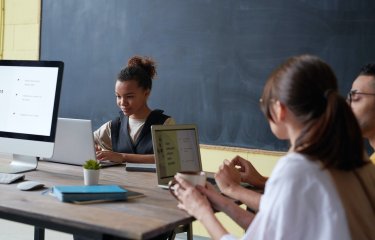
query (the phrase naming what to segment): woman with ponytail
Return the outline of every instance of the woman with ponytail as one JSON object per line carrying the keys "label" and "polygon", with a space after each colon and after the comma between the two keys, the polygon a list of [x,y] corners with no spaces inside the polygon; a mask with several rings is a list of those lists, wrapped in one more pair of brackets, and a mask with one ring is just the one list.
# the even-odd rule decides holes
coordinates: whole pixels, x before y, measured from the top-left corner
{"label": "woman with ponytail", "polygon": [[225,213],[246,230],[245,239],[375,239],[375,231],[373,225],[375,221],[375,166],[371,164],[364,151],[360,129],[354,115],[345,100],[339,95],[336,77],[330,67],[317,57],[306,55],[289,58],[271,74],[265,86],[260,103],[261,108],[268,120],[272,131],[279,139],[289,139],[290,148],[287,154],[279,160],[266,184],[265,192],[260,201],[259,211],[254,214],[239,207],[231,200],[215,192],[209,184],[205,187],[194,187],[176,175],[177,182],[175,192],[180,201],[178,206],[202,222],[214,239],[234,239],[218,221],[214,214],[213,208]]}
{"label": "woman with ponytail", "polygon": [[109,160],[120,163],[132,162],[137,163],[154,163],[154,158],[150,126],[153,125],[174,124],[174,120],[169,116],[165,115],[162,110],[151,110],[148,106],[147,102],[151,92],[152,86],[152,82],[156,74],[156,68],[155,63],[151,58],[138,56],[130,58],[127,65],[120,72],[117,77],[115,88],[116,103],[120,109],[119,116],[112,120],[107,122],[94,132],[94,137],[97,148],[97,160]]}

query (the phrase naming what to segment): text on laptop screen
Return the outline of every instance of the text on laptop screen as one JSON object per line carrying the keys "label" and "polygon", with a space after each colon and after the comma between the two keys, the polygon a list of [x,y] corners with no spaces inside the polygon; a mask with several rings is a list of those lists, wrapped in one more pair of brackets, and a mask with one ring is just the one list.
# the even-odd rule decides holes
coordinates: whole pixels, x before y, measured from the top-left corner
{"label": "text on laptop screen", "polygon": [[182,170],[185,171],[200,171],[199,152],[197,140],[196,135],[195,129],[186,129],[182,130],[166,130],[156,131],[156,137],[157,151],[159,162],[159,166],[161,178],[167,178],[172,177],[178,172]]}

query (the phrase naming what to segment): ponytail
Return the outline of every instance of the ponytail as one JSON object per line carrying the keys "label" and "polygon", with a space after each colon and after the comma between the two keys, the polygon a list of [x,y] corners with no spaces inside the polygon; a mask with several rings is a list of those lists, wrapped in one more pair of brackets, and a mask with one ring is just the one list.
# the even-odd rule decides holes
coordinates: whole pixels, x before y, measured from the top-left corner
{"label": "ponytail", "polygon": [[366,162],[364,161],[365,155],[363,143],[360,128],[353,113],[343,97],[339,96],[336,91],[330,91],[326,96],[327,103],[325,112],[320,117],[306,125],[297,139],[295,143],[295,151],[306,155],[313,159],[318,160],[323,163],[323,167],[344,170],[351,170],[363,166]]}
{"label": "ponytail", "polygon": [[343,170],[351,170],[366,164],[364,148],[360,128],[352,111],[344,98],[339,95],[336,77],[329,65],[318,58],[310,55],[302,55],[290,58],[278,67],[270,76],[264,88],[261,104],[261,109],[269,120],[273,122],[272,111],[273,102],[277,100],[284,104],[294,115],[299,122],[304,126],[299,136],[293,144],[295,151],[308,156],[311,161],[320,161],[325,168],[331,168]]}

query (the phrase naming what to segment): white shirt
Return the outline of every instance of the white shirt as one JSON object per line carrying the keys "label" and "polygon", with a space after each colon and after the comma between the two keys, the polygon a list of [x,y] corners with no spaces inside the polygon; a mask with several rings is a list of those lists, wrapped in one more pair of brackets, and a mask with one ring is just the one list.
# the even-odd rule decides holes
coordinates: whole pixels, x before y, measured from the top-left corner
{"label": "white shirt", "polygon": [[[344,210],[337,192],[328,171],[322,169],[318,163],[310,161],[302,155],[297,153],[290,153],[280,159],[266,184],[265,192],[261,199],[259,211],[250,225],[242,239],[252,239],[273,240],[277,239],[296,240],[305,239],[321,240],[338,239],[343,240],[350,239],[350,234]],[[221,240],[236,239],[230,235],[224,235]]]}
{"label": "white shirt", "polygon": [[145,123],[146,119],[137,119],[129,118],[128,125],[129,123],[129,129],[128,127],[129,134],[133,143],[138,139],[138,137],[142,130]]}

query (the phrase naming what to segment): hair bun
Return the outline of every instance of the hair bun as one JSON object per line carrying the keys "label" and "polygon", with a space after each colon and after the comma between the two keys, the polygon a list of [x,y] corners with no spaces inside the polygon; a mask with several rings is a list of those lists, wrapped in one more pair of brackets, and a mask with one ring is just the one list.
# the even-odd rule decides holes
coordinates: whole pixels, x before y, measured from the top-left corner
{"label": "hair bun", "polygon": [[142,68],[149,76],[151,80],[152,79],[156,76],[156,66],[155,61],[150,58],[151,57],[133,56],[128,61],[127,67],[138,67]]}

